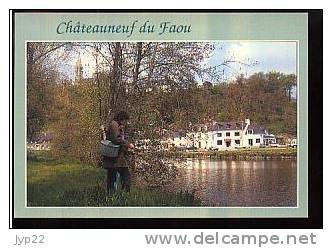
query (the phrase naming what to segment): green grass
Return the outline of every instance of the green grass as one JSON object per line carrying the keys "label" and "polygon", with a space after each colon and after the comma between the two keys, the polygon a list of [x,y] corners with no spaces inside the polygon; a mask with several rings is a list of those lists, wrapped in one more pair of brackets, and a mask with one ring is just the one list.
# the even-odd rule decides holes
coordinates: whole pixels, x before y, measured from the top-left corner
{"label": "green grass", "polygon": [[191,194],[184,192],[176,193],[162,192],[159,190],[142,189],[134,186],[130,192],[119,191],[109,195],[107,195],[105,181],[106,173],[104,169],[64,159],[60,160],[49,157],[47,153],[40,152],[38,153],[29,154],[28,158],[27,173],[27,192],[28,206],[92,206],[96,207],[103,206],[195,206],[200,204]]}

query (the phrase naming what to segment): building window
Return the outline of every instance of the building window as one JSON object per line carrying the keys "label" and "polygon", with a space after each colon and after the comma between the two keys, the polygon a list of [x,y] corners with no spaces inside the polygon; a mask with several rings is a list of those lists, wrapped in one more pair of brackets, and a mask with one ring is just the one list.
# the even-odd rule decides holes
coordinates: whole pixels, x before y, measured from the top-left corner
{"label": "building window", "polygon": [[260,139],[258,139],[260,138],[256,139],[256,143],[260,143]]}
{"label": "building window", "polygon": [[253,134],[253,130],[248,130],[248,134]]}
{"label": "building window", "polygon": [[222,140],[217,140],[217,145],[221,146],[222,144]]}
{"label": "building window", "polygon": [[230,137],[228,136],[230,136],[230,132],[226,132],[226,136]]}
{"label": "building window", "polygon": [[235,140],[235,144],[238,145],[240,145],[240,140]]}
{"label": "building window", "polygon": [[217,137],[222,137],[222,133],[217,133]]}
{"label": "building window", "polygon": [[234,135],[236,136],[240,136],[240,132],[235,132]]}

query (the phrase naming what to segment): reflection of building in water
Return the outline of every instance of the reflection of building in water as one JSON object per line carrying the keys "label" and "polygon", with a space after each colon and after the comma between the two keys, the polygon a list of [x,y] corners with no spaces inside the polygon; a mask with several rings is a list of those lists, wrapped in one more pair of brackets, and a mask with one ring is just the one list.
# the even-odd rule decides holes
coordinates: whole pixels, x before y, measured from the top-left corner
{"label": "reflection of building in water", "polygon": [[[193,192],[197,198],[201,200],[203,206],[262,207],[296,206],[297,202],[297,178],[296,161],[283,160],[253,161],[216,161],[208,159],[201,161],[193,159],[188,161],[187,164],[190,169],[183,167],[182,172],[173,182],[171,186],[173,190]],[[202,169],[204,163],[205,170]],[[206,171],[207,175],[203,175]]]}

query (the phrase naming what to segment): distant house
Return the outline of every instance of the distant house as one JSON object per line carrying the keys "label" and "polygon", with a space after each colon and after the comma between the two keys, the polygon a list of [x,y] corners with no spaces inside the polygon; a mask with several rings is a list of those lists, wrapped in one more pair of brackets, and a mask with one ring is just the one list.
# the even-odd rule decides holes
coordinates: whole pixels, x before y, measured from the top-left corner
{"label": "distant house", "polygon": [[165,131],[164,134],[164,138],[161,142],[163,148],[165,149],[180,148],[184,148],[188,147],[189,142],[187,138],[187,134],[185,132],[181,131]]}
{"label": "distant house", "polygon": [[188,148],[193,147],[202,150],[210,150],[208,149],[222,150],[239,148],[254,147],[268,146],[276,143],[276,139],[273,134],[269,134],[266,129],[256,124],[252,124],[248,118],[243,122],[226,122],[220,123],[216,122],[211,125],[202,125],[196,126],[197,130],[185,133],[181,132],[174,132],[173,136],[168,138],[166,142],[169,146],[177,148],[186,147]]}
{"label": "distant house", "polygon": [[269,134],[267,130],[259,125],[253,124],[250,121],[250,119],[246,119],[245,122],[233,122],[215,123],[210,133],[211,138],[212,142],[211,143],[213,148],[218,148],[218,150],[225,149],[234,148],[249,147],[253,147],[268,146],[276,143],[276,139],[273,134]]}
{"label": "distant house", "polygon": [[43,133],[41,134],[31,141],[27,143],[27,149],[30,150],[50,150],[51,148],[51,142],[53,138],[53,134],[51,133]]}

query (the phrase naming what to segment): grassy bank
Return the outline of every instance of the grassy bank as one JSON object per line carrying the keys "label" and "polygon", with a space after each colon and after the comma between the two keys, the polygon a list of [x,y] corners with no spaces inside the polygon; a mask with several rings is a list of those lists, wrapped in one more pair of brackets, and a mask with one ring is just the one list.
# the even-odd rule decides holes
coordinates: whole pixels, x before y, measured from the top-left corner
{"label": "grassy bank", "polygon": [[180,152],[171,152],[171,156],[177,157],[190,158],[206,158],[226,160],[263,160],[286,159],[296,159],[297,155],[297,150],[292,148],[254,148],[250,149],[238,149],[234,150],[216,151],[202,151]]}
{"label": "grassy bank", "polygon": [[68,160],[58,160],[50,158],[47,153],[35,153],[29,155],[27,169],[27,194],[28,206],[92,206],[96,207],[101,206],[190,206],[199,205],[199,201],[195,200],[192,194],[184,193],[169,193],[158,190],[143,189],[135,187],[129,192],[117,192],[107,196],[105,180],[106,174],[104,169]]}

